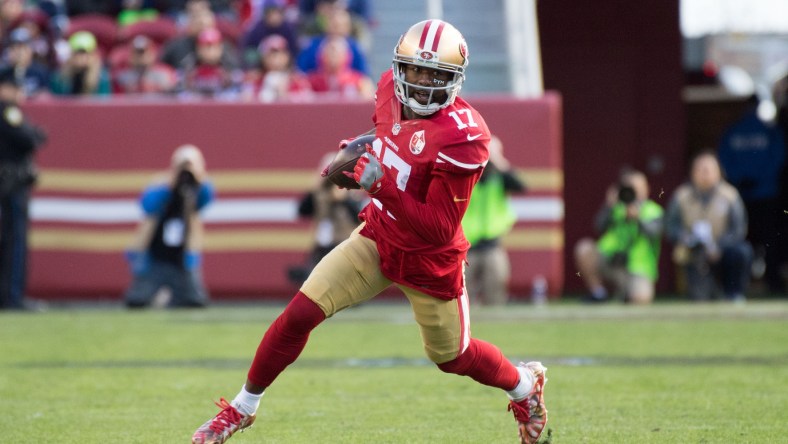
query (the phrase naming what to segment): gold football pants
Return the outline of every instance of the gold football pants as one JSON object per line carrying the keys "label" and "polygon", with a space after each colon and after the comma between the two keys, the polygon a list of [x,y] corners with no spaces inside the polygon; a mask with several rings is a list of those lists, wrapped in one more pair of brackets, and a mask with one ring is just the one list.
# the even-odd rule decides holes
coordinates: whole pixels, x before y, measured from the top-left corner
{"label": "gold football pants", "polygon": [[[359,234],[363,224],[352,233],[350,237],[335,248],[319,262],[301,288],[302,292],[319,306],[328,318],[344,309],[364,302],[373,298],[393,283],[380,272],[380,258],[375,242]],[[405,294],[411,304],[416,322],[419,326],[425,351],[430,360],[438,364],[454,360],[468,345],[470,337],[467,294],[463,291],[462,297],[452,300],[444,300],[433,297],[404,285],[394,284]]]}

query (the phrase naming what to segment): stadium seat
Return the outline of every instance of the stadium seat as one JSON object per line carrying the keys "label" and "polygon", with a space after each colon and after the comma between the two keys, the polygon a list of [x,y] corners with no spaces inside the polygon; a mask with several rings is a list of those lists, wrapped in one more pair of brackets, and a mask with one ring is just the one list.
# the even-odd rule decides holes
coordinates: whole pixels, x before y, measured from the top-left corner
{"label": "stadium seat", "polygon": [[82,14],[71,18],[66,32],[65,37],[67,38],[77,31],[88,31],[94,35],[98,45],[103,54],[108,54],[116,42],[118,28],[114,19],[108,16],[100,14]]}
{"label": "stadium seat", "polygon": [[[131,42],[127,43],[117,44],[110,52],[106,59],[108,67],[112,70],[123,68],[129,65],[132,49]],[[158,46],[154,40],[153,45],[153,49],[156,53],[158,58],[159,44]]]}
{"label": "stadium seat", "polygon": [[233,22],[223,18],[217,17],[216,20],[216,27],[221,33],[224,39],[229,43],[233,45],[238,45],[240,41],[242,32],[241,31],[240,26]]}
{"label": "stadium seat", "polygon": [[165,17],[160,17],[155,20],[143,20],[120,28],[118,38],[120,42],[125,43],[130,41],[135,37],[139,35],[145,35],[157,44],[161,45],[176,36],[178,32],[177,26],[173,20]]}

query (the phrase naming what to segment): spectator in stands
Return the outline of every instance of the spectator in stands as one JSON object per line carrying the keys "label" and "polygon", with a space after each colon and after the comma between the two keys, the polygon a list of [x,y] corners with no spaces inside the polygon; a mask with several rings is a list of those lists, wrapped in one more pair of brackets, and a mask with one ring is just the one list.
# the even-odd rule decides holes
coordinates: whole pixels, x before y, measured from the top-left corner
{"label": "spectator in stands", "polygon": [[347,35],[353,38],[360,46],[363,51],[368,51],[371,47],[371,35],[369,31],[370,17],[369,5],[367,0],[353,0],[349,1],[343,0],[299,0],[299,6],[302,25],[298,34],[308,39],[321,36],[330,33],[332,15],[339,10],[347,12],[349,20]]}
{"label": "spectator in stands", "polygon": [[757,114],[758,98],[754,97],[749,101],[750,107],[743,116],[726,130],[718,146],[718,156],[728,182],[736,188],[743,200],[747,210],[749,225],[749,239],[755,251],[755,262],[761,266],[753,267],[759,277],[765,274],[765,280],[771,292],[782,293],[786,289],[780,273],[779,220],[784,216],[779,202],[780,194],[780,182],[784,166],[786,145],[781,131],[776,125],[762,121]]}
{"label": "spectator in stands", "polygon": [[511,268],[508,255],[501,243],[502,237],[509,232],[516,220],[516,216],[509,200],[509,194],[525,192],[526,186],[518,177],[503,153],[503,145],[498,137],[492,136],[489,146],[490,157],[482,175],[473,190],[468,208],[462,221],[462,227],[471,246],[467,256],[468,264],[465,271],[466,289],[471,300],[484,305],[505,305],[509,300],[508,287],[511,274]]}
{"label": "spectator in stands", "polygon": [[[171,40],[164,45],[161,56],[161,61],[169,65],[182,73],[193,68],[196,63],[197,39],[200,33],[207,29],[216,29],[216,19],[214,14],[211,10],[207,1],[203,0],[190,0],[186,6],[187,21],[182,35]],[[235,48],[229,44],[223,41],[221,55],[221,65],[227,69],[238,69],[240,65]]]}
{"label": "spectator in stands", "polygon": [[195,3],[204,3],[206,8],[212,11],[217,15],[233,22],[237,21],[237,12],[235,6],[238,0],[159,0],[160,8],[164,10],[170,15],[174,17],[178,23],[183,23],[188,21],[189,8]]}
{"label": "spectator in stands", "polygon": [[585,302],[605,302],[609,300],[606,283],[612,284],[616,294],[628,303],[645,304],[653,300],[658,272],[658,265],[663,224],[663,208],[649,198],[649,186],[645,175],[639,171],[627,169],[621,173],[619,181],[608,188],[605,203],[597,214],[595,226],[601,237],[596,241],[587,237],[578,241],[574,250],[576,266],[590,294],[585,298]]}
{"label": "spectator in stands", "polygon": [[137,35],[129,45],[128,62],[120,65],[112,71],[113,92],[120,94],[157,94],[173,92],[177,85],[177,75],[174,69],[168,65],[158,62],[155,44],[147,37],[143,35]]}
{"label": "spectator in stands", "polygon": [[130,286],[123,295],[126,305],[131,308],[139,308],[149,306],[161,288],[168,287],[171,292],[169,307],[202,307],[207,304],[209,297],[201,276],[202,247],[204,234],[202,221],[199,212],[215,199],[213,185],[207,180],[204,157],[199,149],[192,145],[182,145],[174,151],[169,172],[145,189],[140,200],[145,215],[138,228],[134,243],[126,253],[133,278]]}
{"label": "spectator in stands", "polygon": [[352,54],[347,40],[339,36],[334,36],[323,41],[319,51],[319,60],[317,69],[307,74],[313,91],[324,94],[328,93],[345,99],[371,99],[374,94],[374,87],[371,79],[363,73],[354,69],[350,66]]}
{"label": "spectator in stands", "polygon": [[737,190],[723,179],[718,159],[712,151],[703,151],[693,158],[689,182],[680,186],[671,198],[666,215],[666,237],[674,244],[673,261],[683,268],[690,298],[696,301],[710,299],[716,295],[716,280],[721,280],[724,296],[728,301],[740,302],[745,300],[745,291],[749,281],[752,248],[746,240],[747,230],[747,217],[745,207]]}
{"label": "spectator in stands", "polygon": [[47,67],[36,61],[33,54],[32,41],[32,37],[28,29],[22,27],[12,31],[9,37],[7,47],[4,56],[4,60],[8,65],[13,67],[14,73],[22,87],[27,98],[34,98],[40,94],[48,94],[50,81],[50,73]]}
{"label": "spectator in stands", "polygon": [[332,7],[329,14],[326,18],[327,21],[325,33],[314,37],[305,44],[297,59],[297,64],[300,70],[307,73],[314,70],[318,67],[319,57],[319,52],[325,41],[325,40],[341,38],[345,40],[351,51],[350,65],[356,71],[369,75],[369,71],[366,58],[359,44],[350,36],[351,24],[349,13],[344,9],[337,7]]}
{"label": "spectator in stands", "polygon": [[0,29],[3,30],[3,36],[5,37],[10,30],[14,28],[24,11],[25,5],[23,0],[2,0],[0,3]]}
{"label": "spectator in stands", "polygon": [[200,33],[197,40],[196,56],[195,65],[183,72],[183,96],[188,97],[194,96],[218,98],[235,98],[240,92],[240,88],[243,78],[243,72],[237,69],[228,68],[222,64],[222,57],[224,50],[224,44],[221,33],[217,29],[209,28]]}
{"label": "spectator in stands", "polygon": [[[353,14],[361,18],[369,24],[372,20],[372,15],[371,6],[369,0],[343,0],[346,9]],[[321,0],[298,0],[299,8],[301,15],[305,17],[311,16],[316,10],[321,2]]]}
{"label": "spectator in stands", "polygon": [[100,0],[65,0],[67,14],[72,17],[84,14],[100,14],[110,16],[115,16],[118,11],[118,3],[114,1]]}
{"label": "spectator in stands", "polygon": [[159,12],[155,7],[155,0],[119,0],[120,6],[120,10],[117,15],[118,25],[123,26],[129,25],[141,21],[158,19]]}
{"label": "spectator in stands", "polygon": [[311,85],[307,77],[295,69],[292,56],[289,50],[288,43],[284,37],[274,34],[265,38],[259,46],[259,59],[258,66],[247,71],[242,89],[244,100],[248,101],[252,100],[267,103],[284,100],[295,101],[307,100],[313,97]]}
{"label": "spectator in stands", "polygon": [[50,17],[42,11],[38,9],[27,9],[20,14],[10,25],[9,32],[23,27],[29,32],[28,43],[33,52],[33,60],[51,70],[58,68],[58,60],[56,47],[57,35],[56,31],[51,23]]}
{"label": "spectator in stands", "polygon": [[97,48],[96,38],[89,31],[78,31],[70,36],[68,41],[71,54],[65,63],[53,78],[51,88],[53,93],[63,95],[106,95],[111,93],[110,75],[103,64],[101,55]]}
{"label": "spectator in stands", "polygon": [[285,16],[285,4],[284,0],[263,0],[263,9],[260,19],[244,34],[241,44],[245,54],[253,53],[257,51],[261,42],[267,37],[271,35],[278,35],[286,39],[290,54],[297,54],[299,50],[297,39],[297,30],[292,22],[288,21]]}

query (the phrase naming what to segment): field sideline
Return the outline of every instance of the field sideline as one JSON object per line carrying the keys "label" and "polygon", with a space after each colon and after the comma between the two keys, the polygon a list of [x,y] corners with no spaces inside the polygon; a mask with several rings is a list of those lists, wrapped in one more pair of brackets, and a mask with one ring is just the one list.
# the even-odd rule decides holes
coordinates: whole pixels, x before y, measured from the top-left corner
{"label": "field sideline", "polygon": [[[516,304],[500,309],[478,308],[471,311],[474,336],[498,344],[511,360],[540,360],[549,368],[546,400],[550,415],[551,443],[781,443],[788,437],[788,302],[766,301],[743,305],[660,303],[645,308],[611,305],[589,307],[565,302],[543,307]],[[217,411],[211,402],[222,396],[230,398],[239,390],[262,333],[284,306],[270,305],[225,305],[197,311],[125,311],[116,307],[66,309],[58,308],[42,313],[0,313],[0,426],[6,443],[188,443],[193,430]],[[516,443],[516,430],[503,393],[460,377],[443,374],[424,358],[418,333],[408,306],[387,301],[347,310],[317,328],[301,359],[279,378],[264,397],[256,426],[232,439],[230,443]]]}

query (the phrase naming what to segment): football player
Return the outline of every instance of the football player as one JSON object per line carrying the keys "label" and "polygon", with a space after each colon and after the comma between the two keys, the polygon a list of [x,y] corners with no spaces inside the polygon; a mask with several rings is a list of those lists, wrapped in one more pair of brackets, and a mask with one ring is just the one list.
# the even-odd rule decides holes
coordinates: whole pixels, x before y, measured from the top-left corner
{"label": "football player", "polygon": [[192,443],[223,443],[234,433],[252,425],[262,395],[282,371],[300,355],[312,330],[324,320],[348,307],[367,301],[391,285],[397,286],[409,300],[421,332],[425,353],[444,372],[467,376],[480,383],[504,390],[517,423],[521,443],[536,443],[548,419],[543,400],[546,369],[538,361],[514,366],[496,346],[470,336],[467,295],[464,288],[463,267],[469,245],[460,226],[473,188],[487,162],[490,133],[481,115],[458,95],[468,62],[468,51],[465,40],[457,29],[442,20],[426,20],[412,26],[400,39],[395,49],[392,69],[382,75],[377,87],[373,119],[375,140],[355,165],[354,178],[368,193],[372,201],[360,213],[363,222],[350,237],[321,260],[284,311],[270,326],[258,347],[245,384],[233,401],[219,400],[220,412],[194,432]]}

